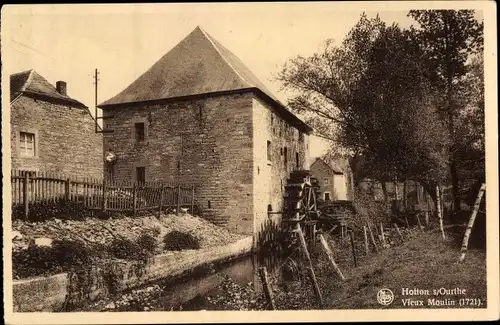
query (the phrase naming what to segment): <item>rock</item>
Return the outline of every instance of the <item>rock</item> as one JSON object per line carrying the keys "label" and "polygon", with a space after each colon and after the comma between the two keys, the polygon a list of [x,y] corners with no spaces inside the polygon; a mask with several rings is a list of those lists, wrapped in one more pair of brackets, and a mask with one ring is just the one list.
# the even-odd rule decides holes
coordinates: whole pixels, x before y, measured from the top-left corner
{"label": "rock", "polygon": [[18,231],[12,231],[12,239],[15,240],[19,240],[23,238],[22,234]]}
{"label": "rock", "polygon": [[105,308],[108,309],[115,309],[116,307],[115,303],[113,302],[109,303],[108,306],[107,304]]}
{"label": "rock", "polygon": [[42,238],[36,238],[35,241],[35,245],[38,246],[42,246],[51,247],[52,245],[53,240],[50,238],[40,237]]}

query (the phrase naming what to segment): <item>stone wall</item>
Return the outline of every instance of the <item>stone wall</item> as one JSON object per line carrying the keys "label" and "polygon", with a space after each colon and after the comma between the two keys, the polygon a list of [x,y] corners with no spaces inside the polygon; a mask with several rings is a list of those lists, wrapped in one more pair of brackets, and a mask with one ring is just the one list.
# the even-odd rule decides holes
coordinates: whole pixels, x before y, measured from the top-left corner
{"label": "stone wall", "polygon": [[[283,119],[268,105],[257,98],[254,98],[253,120],[254,138],[254,181],[256,185],[254,188],[254,204],[255,224],[254,226],[257,233],[267,218],[268,206],[274,211],[282,211],[283,205],[284,189],[291,172],[296,169],[304,169],[308,168],[307,164],[308,156],[308,135],[301,132]],[[270,159],[268,159],[267,150],[268,141],[270,141]],[[273,214],[272,219],[276,220],[280,218],[279,214]],[[285,147],[286,149],[286,160],[285,157]]]}
{"label": "stone wall", "polygon": [[[10,112],[11,116],[11,146],[12,168],[31,171],[44,171],[55,172],[69,176],[101,178],[103,176],[102,135],[95,133],[95,126],[94,121],[87,109],[76,108],[34,99],[26,96],[22,96],[12,103]],[[21,157],[19,153],[19,132],[35,133],[35,157]]]}
{"label": "stone wall", "polygon": [[[146,167],[146,180],[177,184],[193,185],[197,187],[196,197],[197,203],[203,210],[203,217],[234,232],[248,234],[252,234],[253,211],[252,198],[253,192],[252,171],[253,167],[252,152],[253,141],[252,120],[252,93],[246,93],[211,97],[207,98],[151,105],[120,107],[106,110],[105,114],[113,114],[114,118],[106,120],[106,128],[115,131],[105,135],[105,150],[113,150],[118,158],[111,172],[115,181],[128,181],[135,178],[136,167]],[[144,142],[138,143],[135,138],[135,123],[145,123],[146,137]]]}
{"label": "stone wall", "polygon": [[[118,291],[130,289],[158,280],[181,275],[185,272],[208,263],[218,263],[225,260],[233,259],[251,252],[252,248],[252,237],[247,237],[223,246],[209,247],[198,250],[189,250],[165,253],[154,257],[152,261],[144,266],[144,271],[140,276],[131,271],[134,262],[114,261],[115,267],[123,277],[118,279],[117,287]],[[14,312],[43,312],[58,311],[63,306],[67,298],[69,281],[67,272],[51,276],[34,278],[34,279],[13,281],[13,304]],[[97,286],[92,286],[90,301],[108,297],[107,289]],[[96,283],[100,279],[91,279]]]}

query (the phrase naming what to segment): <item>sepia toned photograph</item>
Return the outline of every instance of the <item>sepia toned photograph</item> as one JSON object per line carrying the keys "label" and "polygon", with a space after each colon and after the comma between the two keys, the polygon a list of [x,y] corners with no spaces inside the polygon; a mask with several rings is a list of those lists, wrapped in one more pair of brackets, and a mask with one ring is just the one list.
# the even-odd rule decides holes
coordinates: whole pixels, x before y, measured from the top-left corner
{"label": "sepia toned photograph", "polygon": [[1,16],[4,269],[4,312],[8,323],[123,323],[297,320],[449,320],[499,319],[498,248],[498,182],[495,3],[486,1],[468,2],[453,1],[441,3],[384,2],[194,3],[70,5],[4,5]]}

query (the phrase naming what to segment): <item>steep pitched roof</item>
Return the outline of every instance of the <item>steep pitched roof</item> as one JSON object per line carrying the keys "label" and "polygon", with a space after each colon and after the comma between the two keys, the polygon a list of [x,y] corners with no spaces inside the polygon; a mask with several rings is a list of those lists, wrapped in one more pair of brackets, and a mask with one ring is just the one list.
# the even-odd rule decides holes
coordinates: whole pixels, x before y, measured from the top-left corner
{"label": "steep pitched roof", "polygon": [[53,85],[35,71],[33,69],[10,75],[10,96],[11,102],[22,94],[34,97],[38,97],[55,100],[71,106],[77,107],[86,108],[84,104],[68,96],[60,94]]}
{"label": "steep pitched roof", "polygon": [[321,158],[317,157],[311,166],[311,169],[313,165],[317,163],[321,163],[328,167],[329,168],[336,174],[342,174],[345,172],[334,162],[327,163],[326,161]]}
{"label": "steep pitched roof", "polygon": [[307,132],[311,133],[312,129],[287,109],[251,71],[237,57],[201,28],[197,27],[187,36],[161,58],[149,69],[120,93],[97,106],[104,108],[123,104],[168,99],[214,93],[248,90],[255,91],[265,99],[270,100],[279,113],[301,127]]}

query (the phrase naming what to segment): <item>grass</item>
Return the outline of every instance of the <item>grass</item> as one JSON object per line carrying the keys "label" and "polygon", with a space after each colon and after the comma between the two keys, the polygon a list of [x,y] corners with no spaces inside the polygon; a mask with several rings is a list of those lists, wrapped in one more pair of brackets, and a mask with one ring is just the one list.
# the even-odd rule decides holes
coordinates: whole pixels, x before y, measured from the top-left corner
{"label": "grass", "polygon": [[[457,301],[461,298],[480,298],[483,303],[481,307],[486,308],[486,255],[484,250],[469,250],[464,262],[458,264],[459,250],[456,241],[450,236],[447,240],[443,240],[437,232],[423,232],[400,245],[386,249],[378,253],[374,253],[361,260],[358,267],[354,267],[349,261],[341,263],[340,267],[347,281],[342,283],[325,257],[320,257],[316,262],[316,274],[324,299],[325,309],[415,308],[402,305],[402,299],[423,300],[425,304],[419,308],[438,308],[427,304],[428,298],[449,299],[457,302],[456,306],[448,306],[440,308],[460,308]],[[377,292],[384,287],[394,291],[394,302],[388,307],[380,305],[377,301]],[[441,288],[451,289],[458,288],[467,290],[465,295],[452,294],[444,296],[432,296],[434,290]],[[402,296],[402,288],[430,290],[430,295]]]}

